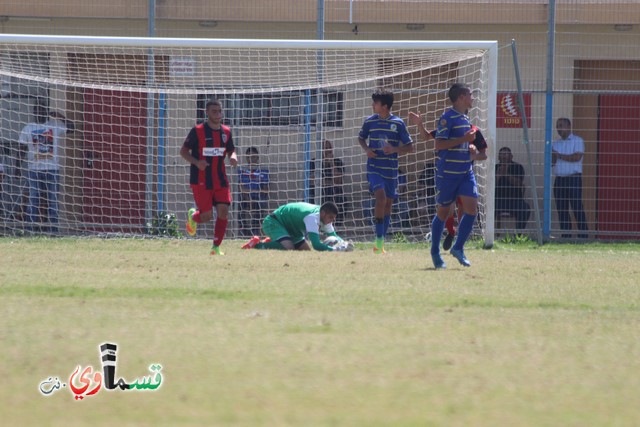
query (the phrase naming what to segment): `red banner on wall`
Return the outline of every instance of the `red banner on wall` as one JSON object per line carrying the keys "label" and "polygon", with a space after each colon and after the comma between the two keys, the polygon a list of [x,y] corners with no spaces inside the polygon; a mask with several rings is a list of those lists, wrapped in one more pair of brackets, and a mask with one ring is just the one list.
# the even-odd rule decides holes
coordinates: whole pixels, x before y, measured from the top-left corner
{"label": "red banner on wall", "polygon": [[[518,106],[517,93],[497,93],[497,128],[522,128],[522,115],[519,106]],[[523,97],[525,112],[527,119],[528,126],[532,127],[531,118],[531,93],[524,93]]]}

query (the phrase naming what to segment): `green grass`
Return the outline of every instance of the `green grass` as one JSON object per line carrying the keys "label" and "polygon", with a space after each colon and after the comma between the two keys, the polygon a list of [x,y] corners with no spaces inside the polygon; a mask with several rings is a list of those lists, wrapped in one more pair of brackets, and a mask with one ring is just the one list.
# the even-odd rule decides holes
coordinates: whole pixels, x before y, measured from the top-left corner
{"label": "green grass", "polygon": [[[359,245],[354,253],[288,253],[277,251],[241,251],[239,242],[224,242],[225,257],[210,257],[208,241],[181,240],[17,239],[0,238],[0,343],[0,411],[3,425],[139,425],[454,426],[630,426],[639,424],[638,394],[640,383],[640,246],[631,244],[546,245],[540,248],[529,242],[511,245],[498,242],[493,250],[483,250],[475,243],[466,251],[474,266],[464,269],[447,254],[448,271],[433,271],[425,244],[390,243],[387,256],[373,256],[368,245]],[[45,398],[38,391],[39,382],[54,375],[66,382],[77,365],[100,367],[98,345],[106,341],[118,343],[118,375],[130,379],[146,375],[151,362],[163,365],[164,383],[158,391],[101,392],[77,402],[66,388]]]}

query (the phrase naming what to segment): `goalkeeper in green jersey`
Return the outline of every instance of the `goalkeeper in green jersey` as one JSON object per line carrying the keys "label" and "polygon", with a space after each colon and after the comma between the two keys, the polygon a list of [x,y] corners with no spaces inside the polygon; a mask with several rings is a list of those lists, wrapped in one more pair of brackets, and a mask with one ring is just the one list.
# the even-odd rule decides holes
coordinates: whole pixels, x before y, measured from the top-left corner
{"label": "goalkeeper in green jersey", "polygon": [[[311,250],[306,238],[308,237],[314,250],[325,251],[347,250],[348,245],[336,234],[332,224],[338,214],[338,208],[334,202],[325,202],[322,206],[301,202],[295,202],[282,205],[264,219],[262,225],[262,230],[267,237],[261,241],[257,235],[253,237],[241,248],[249,249]],[[320,233],[330,236],[334,236],[340,244],[332,246],[323,243],[320,238]]]}

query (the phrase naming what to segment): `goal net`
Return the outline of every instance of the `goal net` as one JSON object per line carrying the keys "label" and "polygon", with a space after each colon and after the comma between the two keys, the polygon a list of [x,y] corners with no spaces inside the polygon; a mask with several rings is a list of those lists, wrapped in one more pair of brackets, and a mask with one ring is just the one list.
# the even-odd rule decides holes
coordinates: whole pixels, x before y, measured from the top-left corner
{"label": "goal net", "polygon": [[[375,42],[118,38],[0,35],[0,72],[1,86],[0,161],[3,170],[0,222],[2,233],[116,234],[176,236],[183,233],[187,210],[194,205],[189,183],[189,166],[178,153],[190,129],[205,118],[206,101],[217,98],[223,105],[224,122],[231,130],[239,161],[237,169],[226,165],[233,197],[227,238],[242,238],[259,233],[262,218],[281,204],[300,200],[318,204],[331,200],[341,209],[336,223],[338,233],[359,241],[373,239],[373,201],[366,179],[366,156],[356,140],[364,119],[371,114],[371,94],[379,86],[395,92],[392,112],[408,123],[408,112],[420,112],[428,130],[435,129],[437,120],[449,105],[447,90],[455,81],[469,84],[476,98],[469,117],[482,130],[489,144],[490,160],[473,165],[479,183],[480,213],[476,231],[490,245],[493,240],[493,137],[495,130],[496,42]],[[400,157],[399,199],[394,204],[389,238],[423,240],[434,214],[434,144],[421,138],[415,126],[408,125],[416,150]],[[198,237],[212,237],[213,225],[199,227]]]}

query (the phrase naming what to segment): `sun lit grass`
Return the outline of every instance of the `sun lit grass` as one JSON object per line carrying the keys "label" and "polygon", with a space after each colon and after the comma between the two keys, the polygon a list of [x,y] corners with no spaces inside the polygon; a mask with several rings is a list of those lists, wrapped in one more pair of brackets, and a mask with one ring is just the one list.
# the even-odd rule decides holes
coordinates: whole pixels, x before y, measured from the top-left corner
{"label": "sun lit grass", "polygon": [[[0,356],[0,409],[5,425],[286,425],[445,425],[578,425],[583,426],[634,425],[640,418],[635,400],[640,384],[640,250],[637,244],[546,245],[496,243],[493,250],[482,250],[477,242],[466,251],[473,267],[463,268],[447,255],[448,271],[433,271],[425,244],[392,243],[386,256],[373,256],[369,245],[359,244],[353,253],[292,253],[238,249],[241,242],[225,241],[225,257],[210,257],[208,240],[79,239],[4,239],[0,239],[0,337],[4,348]],[[118,374],[131,379],[148,373],[149,363],[163,364],[164,383],[157,392],[101,392],[78,403],[67,389],[45,397],[38,392],[39,383],[50,376],[69,377],[77,365],[100,367],[98,345],[104,342],[118,343]]]}

